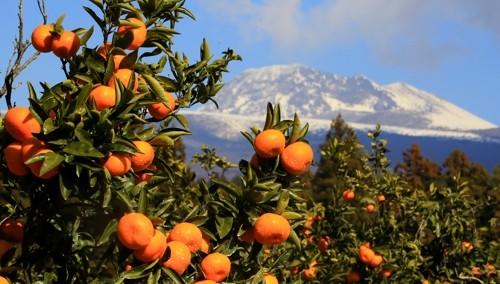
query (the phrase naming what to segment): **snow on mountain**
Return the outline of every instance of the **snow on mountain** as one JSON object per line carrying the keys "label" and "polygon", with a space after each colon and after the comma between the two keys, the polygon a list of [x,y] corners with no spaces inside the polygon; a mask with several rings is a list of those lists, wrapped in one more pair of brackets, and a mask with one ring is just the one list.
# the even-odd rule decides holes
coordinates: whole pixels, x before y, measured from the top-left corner
{"label": "snow on mountain", "polygon": [[406,135],[425,136],[461,137],[466,139],[479,140],[482,136],[474,131],[495,128],[495,125],[480,118],[439,97],[404,83],[398,83],[382,86],[363,76],[341,76],[317,71],[301,65],[279,65],[247,70],[226,84],[216,98],[220,109],[216,110],[214,104],[207,104],[189,113],[209,117],[218,123],[209,123],[213,133],[222,132],[217,135],[228,136],[240,135],[238,131],[247,131],[249,126],[256,124],[261,128],[264,121],[267,102],[281,105],[282,117],[291,119],[297,112],[303,122],[310,122],[311,130],[328,129],[331,121],[339,114],[355,129],[373,129],[376,123],[380,123],[385,131]]}

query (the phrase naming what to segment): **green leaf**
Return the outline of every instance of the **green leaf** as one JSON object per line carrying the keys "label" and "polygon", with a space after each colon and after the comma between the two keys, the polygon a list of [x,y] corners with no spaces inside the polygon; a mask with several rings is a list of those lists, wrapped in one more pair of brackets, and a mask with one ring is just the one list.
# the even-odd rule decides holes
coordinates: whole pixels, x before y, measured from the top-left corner
{"label": "green leaf", "polygon": [[276,214],[282,214],[288,205],[290,199],[289,196],[289,191],[287,190],[283,190],[278,201],[276,208],[274,212]]}
{"label": "green leaf", "polygon": [[292,211],[285,211],[280,215],[282,216],[288,220],[293,220],[302,219],[305,217],[300,214]]}
{"label": "green leaf", "polygon": [[145,214],[147,214],[148,204],[148,195],[146,191],[144,189],[140,191],[139,195],[139,199],[137,212]]}
{"label": "green leaf", "polygon": [[76,141],[72,141],[62,150],[63,152],[77,156],[85,157],[89,157],[102,158],[106,156],[103,154],[91,145],[82,142]]}
{"label": "green leaf", "polygon": [[53,152],[48,152],[44,154],[43,153],[44,157],[42,166],[40,170],[40,175],[43,175],[47,173],[53,169],[59,166],[64,160],[64,156],[58,154]]}
{"label": "green leaf", "polygon": [[227,190],[228,192],[229,193],[236,196],[236,197],[240,197],[242,196],[242,192],[241,188],[230,182],[220,178],[211,178],[211,181],[215,184],[222,188]]}
{"label": "green leaf", "polygon": [[289,235],[288,239],[292,241],[297,247],[300,251],[301,249],[301,241],[297,234],[296,233],[294,229],[291,229],[290,235]]}
{"label": "green leaf", "polygon": [[163,267],[161,269],[164,274],[167,275],[174,284],[186,284],[186,282],[173,270],[169,268]]}
{"label": "green leaf", "polygon": [[227,235],[231,230],[233,226],[234,218],[231,216],[224,216],[226,217],[216,215],[216,220],[215,225],[216,223],[217,232],[220,238],[223,238],[227,236]]}
{"label": "green leaf", "polygon": [[100,237],[97,243],[97,246],[100,246],[108,242],[109,242],[110,236],[114,233],[116,232],[117,227],[117,223],[118,223],[116,219],[112,219],[107,225]]}
{"label": "green leaf", "polygon": [[92,35],[94,30],[93,25],[89,30],[88,29],[80,39],[80,41],[81,45],[85,45]]}
{"label": "green leaf", "polygon": [[157,98],[162,99],[163,97],[163,102],[168,104],[169,103],[164,100],[166,100],[165,95],[165,91],[159,82],[152,76],[145,74],[142,75],[142,76],[150,87],[152,91]]}
{"label": "green leaf", "polygon": [[155,145],[169,147],[173,147],[175,142],[174,141],[168,134],[169,133],[163,133],[157,135],[152,139],[148,142],[152,145]]}

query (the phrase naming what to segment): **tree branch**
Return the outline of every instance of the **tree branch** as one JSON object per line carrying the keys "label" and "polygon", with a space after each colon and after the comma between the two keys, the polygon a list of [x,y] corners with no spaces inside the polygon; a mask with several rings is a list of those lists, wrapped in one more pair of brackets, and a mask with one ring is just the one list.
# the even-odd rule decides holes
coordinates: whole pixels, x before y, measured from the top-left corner
{"label": "tree branch", "polygon": [[[19,0],[18,10],[19,8],[18,17],[19,22],[18,29],[18,36],[14,40],[14,49],[8,64],[4,80],[4,84],[0,90],[0,99],[5,95],[7,107],[10,109],[12,106],[11,98],[13,89],[17,88],[20,84],[14,86],[14,81],[19,74],[25,69],[27,68],[30,63],[37,59],[40,53],[38,51],[33,55],[24,61],[23,62],[23,57],[31,44],[30,39],[24,40],[23,34],[24,32],[23,7],[23,0]],[[45,24],[47,22],[47,18],[44,0],[37,0],[39,9]]]}

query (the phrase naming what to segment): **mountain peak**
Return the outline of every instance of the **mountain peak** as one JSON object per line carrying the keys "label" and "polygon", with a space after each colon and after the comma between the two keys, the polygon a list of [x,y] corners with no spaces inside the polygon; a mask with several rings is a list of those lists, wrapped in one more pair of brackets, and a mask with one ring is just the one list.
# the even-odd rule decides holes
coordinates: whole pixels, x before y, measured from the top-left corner
{"label": "mountain peak", "polygon": [[[469,130],[493,128],[496,126],[476,116],[441,98],[403,82],[394,83],[382,86],[362,75],[350,76],[341,76],[316,70],[300,64],[276,65],[250,69],[242,73],[227,83],[218,96],[219,111],[226,114],[246,116],[265,116],[267,102],[280,105],[284,117],[292,117],[295,112],[305,119],[325,119],[332,120],[340,113],[348,123],[368,124],[373,125],[380,122],[383,126],[398,127],[403,127],[408,129],[449,130],[465,131]],[[198,111],[214,111],[214,106],[204,105]]]}

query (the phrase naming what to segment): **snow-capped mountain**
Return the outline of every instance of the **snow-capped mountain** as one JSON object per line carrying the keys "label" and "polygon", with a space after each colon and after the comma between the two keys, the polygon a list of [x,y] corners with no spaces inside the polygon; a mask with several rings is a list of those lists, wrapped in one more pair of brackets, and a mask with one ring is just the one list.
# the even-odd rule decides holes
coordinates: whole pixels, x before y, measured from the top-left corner
{"label": "snow-capped mountain", "polygon": [[315,150],[322,143],[333,119],[340,113],[345,121],[356,130],[358,137],[365,146],[369,147],[366,131],[374,129],[376,123],[381,123],[384,139],[388,139],[390,152],[389,157],[391,161],[400,161],[402,152],[415,143],[419,144],[424,155],[439,163],[444,160],[452,150],[461,149],[467,153],[472,161],[479,162],[491,170],[500,160],[500,128],[436,96],[404,83],[398,83],[382,86],[362,76],[339,76],[321,72],[299,65],[275,66],[248,70],[227,83],[216,98],[220,109],[209,103],[191,111],[180,111],[188,118],[193,135],[185,137],[184,141],[190,154],[200,151],[202,144],[206,144],[217,149],[219,154],[228,157],[233,163],[252,155],[253,149],[239,131],[248,131],[251,126],[263,127],[267,103],[280,104],[283,119],[293,119],[294,112],[298,114],[303,125],[307,122],[310,126],[307,138]]}
{"label": "snow-capped mountain", "polygon": [[302,65],[281,65],[247,70],[226,84],[217,97],[218,111],[213,104],[206,104],[195,110],[194,114],[206,116],[217,123],[212,124],[214,134],[228,138],[239,135],[239,131],[246,130],[253,124],[262,125],[267,102],[280,105],[284,118],[292,119],[294,113],[298,113],[302,121],[309,122],[311,131],[319,131],[328,129],[331,122],[339,113],[353,128],[361,130],[372,129],[376,123],[380,123],[385,131],[407,135],[457,137],[476,140],[481,139],[481,135],[473,130],[495,129],[495,125],[478,117],[439,97],[404,83],[395,83],[383,86],[363,76],[341,76],[317,71]]}

